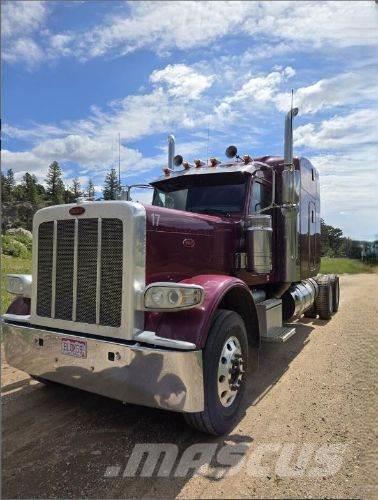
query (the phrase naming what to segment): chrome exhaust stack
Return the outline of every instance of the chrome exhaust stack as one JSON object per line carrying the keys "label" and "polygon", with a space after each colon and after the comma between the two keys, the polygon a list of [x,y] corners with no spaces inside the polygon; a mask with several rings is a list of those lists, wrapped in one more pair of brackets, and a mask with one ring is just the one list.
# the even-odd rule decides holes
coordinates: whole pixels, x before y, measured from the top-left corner
{"label": "chrome exhaust stack", "polygon": [[288,283],[300,280],[298,257],[298,218],[300,187],[300,172],[295,170],[293,160],[293,119],[298,113],[298,108],[293,108],[286,114],[285,124],[284,147],[284,169],[282,173],[282,202],[281,211],[284,221],[284,246],[283,280]]}
{"label": "chrome exhaust stack", "polygon": [[168,134],[168,168],[172,170],[173,170],[174,166],[175,146],[175,139],[174,135],[170,134],[169,136]]}

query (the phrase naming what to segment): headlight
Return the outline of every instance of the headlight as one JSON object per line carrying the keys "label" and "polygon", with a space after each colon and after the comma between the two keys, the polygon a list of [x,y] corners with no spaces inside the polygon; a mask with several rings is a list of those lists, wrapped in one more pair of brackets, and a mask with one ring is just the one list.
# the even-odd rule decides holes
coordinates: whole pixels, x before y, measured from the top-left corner
{"label": "headlight", "polygon": [[144,294],[144,309],[149,310],[165,310],[170,311],[188,309],[200,305],[203,301],[204,291],[202,287],[197,285],[181,284],[175,285],[171,283],[157,283],[147,287]]}
{"label": "headlight", "polygon": [[32,275],[26,275],[8,274],[7,277],[7,290],[9,293],[26,297],[31,297],[31,293]]}

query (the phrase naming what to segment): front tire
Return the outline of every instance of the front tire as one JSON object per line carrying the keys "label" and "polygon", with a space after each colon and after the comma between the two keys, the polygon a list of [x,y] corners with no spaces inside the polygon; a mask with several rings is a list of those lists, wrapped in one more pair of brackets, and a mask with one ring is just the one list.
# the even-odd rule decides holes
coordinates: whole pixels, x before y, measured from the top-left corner
{"label": "front tire", "polygon": [[205,408],[202,412],[184,414],[185,419],[188,424],[196,429],[208,434],[217,435],[225,434],[233,428],[239,419],[240,407],[244,396],[248,358],[248,343],[245,325],[240,315],[233,311],[225,310],[218,310],[215,315],[203,353],[203,357]]}

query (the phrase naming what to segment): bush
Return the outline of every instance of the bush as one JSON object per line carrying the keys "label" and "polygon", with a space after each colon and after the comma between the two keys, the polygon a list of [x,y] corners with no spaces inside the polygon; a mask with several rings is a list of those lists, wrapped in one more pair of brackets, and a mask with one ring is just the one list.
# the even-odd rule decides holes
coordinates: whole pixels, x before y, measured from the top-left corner
{"label": "bush", "polygon": [[24,259],[30,258],[30,252],[25,244],[21,242],[9,235],[2,235],[2,253],[6,255],[10,255],[15,257],[26,258]]}
{"label": "bush", "polygon": [[12,239],[17,241],[21,243],[26,247],[28,251],[32,251],[32,233],[29,231],[25,229],[21,228],[13,228],[15,229],[10,229],[6,231],[6,236],[10,236]]}

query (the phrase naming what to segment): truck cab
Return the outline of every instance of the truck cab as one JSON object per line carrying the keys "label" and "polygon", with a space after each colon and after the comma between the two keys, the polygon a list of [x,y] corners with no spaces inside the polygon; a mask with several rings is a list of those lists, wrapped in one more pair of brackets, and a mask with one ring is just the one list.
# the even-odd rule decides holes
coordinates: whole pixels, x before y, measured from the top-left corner
{"label": "truck cab", "polygon": [[206,162],[196,159],[192,165],[174,153],[174,138],[169,137],[168,167],[163,168],[163,176],[151,183],[154,190],[152,205],[125,200],[92,202],[80,200],[76,203],[45,208],[36,213],[33,224],[33,254],[32,275],[8,275],[8,291],[16,296],[3,319],[5,354],[9,364],[26,372],[41,382],[58,382],[126,402],[182,412],[190,425],[206,433],[220,435],[230,431],[238,420],[245,390],[247,374],[257,369],[261,342],[285,342],[296,332],[284,322],[302,314],[329,319],[338,306],[338,277],[318,276],[320,260],[319,174],[307,159],[292,156],[292,122],[294,109],[286,117],[284,158],[268,156],[254,159],[250,155],[238,156],[235,146],[227,148],[228,161],[222,162],[212,157]]}

